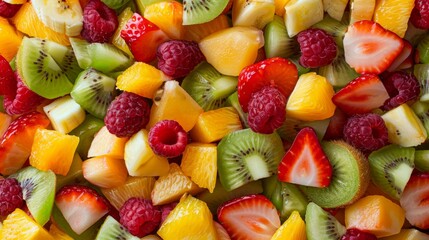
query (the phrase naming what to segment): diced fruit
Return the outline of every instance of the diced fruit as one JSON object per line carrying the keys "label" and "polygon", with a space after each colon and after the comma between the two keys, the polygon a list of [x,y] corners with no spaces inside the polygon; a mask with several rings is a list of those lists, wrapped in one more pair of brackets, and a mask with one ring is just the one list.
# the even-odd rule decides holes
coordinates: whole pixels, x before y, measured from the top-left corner
{"label": "diced fruit", "polygon": [[285,13],[285,8],[286,4],[291,0],[274,0],[275,8],[275,14],[281,17],[283,17]]}
{"label": "diced fruit", "polygon": [[141,239],[137,237],[128,232],[124,226],[123,226],[111,216],[108,216],[105,220],[99,231],[95,240],[105,240],[109,239],[120,238],[126,240],[137,240]]}
{"label": "diced fruit", "polygon": [[52,125],[54,129],[62,133],[68,133],[71,131],[83,122],[85,118],[85,112],[83,108],[77,103],[68,95],[54,101],[42,108],[50,120]]}
{"label": "diced fruit", "polygon": [[415,153],[414,158],[415,168],[420,171],[425,172],[429,172],[429,150],[416,150]]}
{"label": "diced fruit", "polygon": [[257,57],[259,47],[260,49],[264,44],[263,32],[258,29],[250,27],[240,27],[238,26],[218,31],[202,39],[198,45],[209,63],[215,67],[222,74],[233,76],[238,76],[241,70],[245,67],[254,63]]}
{"label": "diced fruit", "polygon": [[372,20],[373,15],[375,8],[376,0],[351,0],[350,3],[350,24],[352,24],[355,22],[363,20]]}
{"label": "diced fruit", "polygon": [[164,176],[159,177],[155,184],[151,194],[151,198],[154,205],[161,205],[173,202],[179,200],[186,192],[192,195],[201,191],[199,187],[186,176],[177,164],[172,163],[169,170],[168,174]]}
{"label": "diced fruit", "polygon": [[10,24],[6,18],[4,18],[0,17],[0,42],[2,43],[0,46],[0,55],[2,55],[7,61],[11,61],[17,53],[23,37],[23,34],[18,31]]}
{"label": "diced fruit", "polygon": [[119,138],[109,132],[104,125],[97,133],[94,138],[88,151],[88,157],[107,156],[119,159],[124,159],[124,152],[125,144],[128,140],[128,138]]}
{"label": "diced fruit", "polygon": [[305,223],[298,212],[294,211],[291,215],[280,227],[275,233],[271,239],[272,240],[305,240],[307,239],[306,234],[306,230]]}
{"label": "diced fruit", "polygon": [[8,127],[11,123],[12,121],[12,117],[9,115],[2,112],[0,112],[0,136],[4,136],[3,135],[6,131]]}
{"label": "diced fruit", "polygon": [[41,226],[37,223],[21,209],[16,209],[13,213],[9,214],[7,218],[3,222],[3,226],[0,232],[0,238],[4,240],[26,239],[27,240],[37,240],[41,239],[48,240],[54,240],[54,238]]}
{"label": "diced fruit", "polygon": [[205,23],[189,25],[184,26],[185,29],[184,38],[186,40],[192,41],[199,42],[204,38],[211,34],[216,32],[230,27],[230,25],[229,20],[227,16],[223,14],[222,14],[210,21]]}
{"label": "diced fruit", "polygon": [[408,27],[408,21],[410,17],[412,11],[414,7],[414,0],[381,0],[376,3],[373,20],[378,23],[386,29],[396,33],[399,37],[403,38]]}
{"label": "diced fruit", "polygon": [[318,75],[314,72],[310,72],[300,76],[295,87],[288,100],[286,108],[286,115],[299,120],[308,121],[322,120],[333,116],[335,110],[335,106],[331,99],[335,93],[332,86],[325,77]]}
{"label": "diced fruit", "polygon": [[296,35],[300,32],[309,28],[313,25],[322,20],[324,15],[323,0],[290,0],[285,7],[286,12],[284,16],[286,28],[288,32],[289,37],[292,37]]}
{"label": "diced fruit", "polygon": [[72,163],[66,176],[57,175],[56,178],[56,190],[57,190],[66,185],[76,183],[84,182],[85,180],[82,173],[82,164],[83,162],[79,155],[80,154],[75,154]]}
{"label": "diced fruit", "polygon": [[79,143],[76,151],[82,159],[87,159],[89,149],[96,133],[104,126],[104,121],[93,116],[89,114],[87,114],[83,123],[82,123],[72,131],[68,134],[73,135],[80,137],[79,138]]}
{"label": "diced fruit", "polygon": [[183,39],[184,32],[184,28],[182,24],[183,22],[183,4],[177,1],[169,0],[168,1],[164,1],[152,4],[146,7],[144,11],[144,17],[151,22],[158,26],[162,31],[166,33],[169,38],[174,39]]}
{"label": "diced fruit", "polygon": [[332,215],[313,202],[310,202],[307,207],[305,218],[306,225],[306,232],[308,240],[331,239],[340,239],[346,232],[346,228]]}
{"label": "diced fruit", "polygon": [[165,240],[186,239],[201,239],[214,240],[218,238],[213,223],[213,217],[208,208],[206,203],[191,196],[183,196],[177,206],[173,209],[157,231],[157,234]]}
{"label": "diced fruit", "polygon": [[422,232],[416,229],[402,229],[398,234],[383,238],[380,239],[382,240],[429,240],[429,235]]}
{"label": "diced fruit", "polygon": [[345,11],[346,7],[348,3],[348,0],[323,0],[324,10],[326,12],[333,18],[339,21],[341,21]]}
{"label": "diced fruit", "polygon": [[64,232],[55,224],[51,224],[49,228],[49,234],[56,240],[73,240],[73,238],[72,238]]}
{"label": "diced fruit", "polygon": [[72,163],[73,158],[77,147],[79,142],[79,138],[75,136],[69,135],[64,134],[60,132],[54,130],[38,129],[35,134],[34,138],[34,142],[32,146],[30,158],[30,164],[40,170],[46,171],[47,170],[51,170],[55,173],[61,175],[66,176]]}
{"label": "diced fruit", "polygon": [[85,160],[82,165],[82,169],[84,178],[94,185],[105,188],[110,188],[119,186],[124,184],[127,178],[128,174],[125,164],[124,159],[116,159],[109,157],[103,156],[101,157],[96,157]]}
{"label": "diced fruit", "polygon": [[204,3],[196,1],[183,1],[183,25],[191,25],[200,24],[208,22],[212,20],[221,14],[226,12],[231,2],[230,0],[221,0],[217,1],[209,1]]}
{"label": "diced fruit", "polygon": [[122,11],[119,15],[118,18],[118,22],[119,24],[112,38],[112,44],[129,55],[131,58],[132,54],[128,46],[125,41],[121,36],[121,32],[130,18],[131,18],[133,14],[133,10],[129,7],[128,7]]}
{"label": "diced fruit", "polygon": [[389,142],[405,147],[410,147],[419,145],[425,141],[427,137],[427,133],[422,123],[410,107],[405,103],[389,111],[382,115],[382,117],[385,122],[388,132]]}
{"label": "diced fruit", "polygon": [[244,26],[255,27],[261,29],[263,29],[267,23],[273,20],[274,15],[275,11],[275,7],[274,0],[260,1],[250,0],[252,1],[244,0],[234,0],[232,10],[232,20],[233,26]]}

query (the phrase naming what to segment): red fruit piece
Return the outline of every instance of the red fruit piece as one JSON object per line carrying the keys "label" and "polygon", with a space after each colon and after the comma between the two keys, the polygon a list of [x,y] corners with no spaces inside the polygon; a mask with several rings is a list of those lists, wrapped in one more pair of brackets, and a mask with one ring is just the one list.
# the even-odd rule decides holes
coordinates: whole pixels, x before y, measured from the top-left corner
{"label": "red fruit piece", "polygon": [[382,26],[375,22],[367,20],[361,20],[363,21],[358,21],[349,26],[343,40],[345,59],[348,64],[361,74],[368,73],[379,74],[386,70],[401,52],[404,46],[404,43],[402,39],[394,33],[383,28]]}
{"label": "red fruit piece", "polygon": [[17,180],[13,178],[9,178],[5,179],[1,179],[0,182],[0,216],[6,217],[9,214],[13,212],[16,208],[21,208],[24,203],[22,189],[19,184]]}
{"label": "red fruit piece", "polygon": [[134,13],[132,17],[129,19],[124,28],[121,32],[121,36],[125,41],[129,47],[136,61],[146,62],[146,63],[150,62],[155,59],[157,51],[158,46],[169,39],[166,34],[153,23],[143,17],[137,13]]}
{"label": "red fruit piece", "polygon": [[390,97],[390,98],[386,100],[383,106],[383,110],[390,110],[400,105],[409,101],[414,100],[420,95],[420,86],[419,82],[416,78],[412,73],[408,73],[404,71],[398,71],[387,75],[389,76],[384,79],[383,83]]}
{"label": "red fruit piece", "polygon": [[301,65],[307,68],[316,68],[330,64],[336,58],[337,54],[337,46],[333,37],[323,30],[319,29],[309,29],[302,31],[298,34],[297,39],[300,46],[301,54],[299,61]]}
{"label": "red fruit piece", "polygon": [[167,217],[171,211],[175,208],[178,203],[179,202],[174,202],[160,206],[161,216],[161,223],[164,222]]}
{"label": "red fruit piece", "polygon": [[90,227],[109,212],[109,204],[107,200],[93,189],[87,186],[79,185],[66,185],[59,190],[56,195],[55,203],[74,232],[80,234]]}
{"label": "red fruit piece", "polygon": [[120,223],[132,234],[140,238],[145,236],[157,229],[161,221],[161,212],[158,207],[153,206],[151,201],[146,199],[133,197],[127,200],[123,205],[120,210]]}
{"label": "red fruit piece", "polygon": [[242,240],[249,239],[270,239],[281,224],[279,215],[275,207],[268,198],[263,195],[250,195],[238,198],[229,201],[221,205],[218,210],[218,219],[221,224],[226,230],[231,238],[232,239]]}
{"label": "red fruit piece", "polygon": [[395,59],[386,71],[391,72],[396,71],[394,70],[399,70],[398,68],[406,61],[412,60],[413,58],[413,48],[412,46],[407,40],[403,39],[404,45],[404,46],[401,52]]}
{"label": "red fruit piece", "polygon": [[377,108],[382,106],[389,97],[389,95],[382,82],[377,75],[371,74],[365,74],[360,76],[353,80],[335,94],[332,99],[333,103],[338,107],[344,112],[350,115],[357,114],[361,114],[369,112]]}
{"label": "red fruit piece", "polygon": [[155,154],[165,157],[170,158],[176,157],[183,153],[186,147],[188,141],[188,137],[186,132],[178,122],[173,120],[162,120],[157,123],[150,129],[148,137],[148,141],[150,146]]}
{"label": "red fruit piece", "polygon": [[374,235],[370,233],[364,232],[360,230],[355,228],[350,228],[352,229],[347,229],[346,234],[342,236],[341,240],[377,240],[377,237]]}
{"label": "red fruit piece", "polygon": [[278,179],[283,182],[293,183],[306,186],[319,187],[327,187],[330,183],[332,175],[332,167],[320,144],[315,132],[311,127],[306,127],[300,130],[290,148],[286,153],[278,167]]}
{"label": "red fruit piece", "polygon": [[14,95],[16,91],[16,85],[15,76],[13,71],[9,63],[4,57],[0,55],[0,95]]}
{"label": "red fruit piece", "polygon": [[323,139],[324,140],[332,140],[339,139],[343,138],[343,129],[347,121],[348,116],[342,111],[341,112],[340,108],[336,108],[334,114],[331,118]]}
{"label": "red fruit piece", "polygon": [[21,6],[21,4],[10,4],[1,0],[0,1],[0,16],[6,18],[10,18],[14,16],[17,13]]}
{"label": "red fruit piece", "polygon": [[35,133],[38,128],[46,128],[50,123],[49,119],[44,114],[37,112],[32,112],[22,115],[10,123],[6,131],[0,139],[0,173],[4,175],[9,175],[20,169],[24,164],[30,155]]}
{"label": "red fruit piece", "polygon": [[415,5],[411,13],[410,20],[413,25],[418,28],[425,29],[429,29],[429,2],[426,0],[415,0]]}
{"label": "red fruit piece", "polygon": [[423,229],[429,229],[429,173],[425,173],[415,172],[410,178],[401,196],[400,200],[400,204],[405,211],[405,215],[407,220],[414,226]]}
{"label": "red fruit piece", "polygon": [[276,87],[286,98],[288,98],[296,84],[298,79],[298,72],[296,66],[290,61],[286,59],[278,57],[267,59],[244,68],[240,73],[238,79],[238,85],[237,89],[239,102],[244,112],[248,112],[248,104],[251,98],[251,95],[266,86]]}
{"label": "red fruit piece", "polygon": [[109,7],[99,0],[90,0],[88,4],[85,6],[83,14],[83,29],[81,33],[82,37],[86,39],[89,43],[98,42],[104,43],[109,41],[110,37],[112,37],[118,26],[118,21],[117,16],[114,10],[109,8]]}

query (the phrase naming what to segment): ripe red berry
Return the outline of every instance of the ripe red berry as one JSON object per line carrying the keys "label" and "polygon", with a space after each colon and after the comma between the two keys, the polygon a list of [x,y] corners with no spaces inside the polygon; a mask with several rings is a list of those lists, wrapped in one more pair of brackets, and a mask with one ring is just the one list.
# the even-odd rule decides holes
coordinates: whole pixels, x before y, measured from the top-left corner
{"label": "ripe red berry", "polygon": [[0,16],[6,18],[10,18],[12,17],[17,13],[21,6],[21,4],[12,4],[5,2],[2,0],[0,0]]}
{"label": "ripe red berry", "polygon": [[415,99],[419,96],[420,92],[420,85],[418,81],[415,76],[411,73],[400,71],[398,71],[388,75],[387,78],[383,80],[383,83],[390,97],[390,98],[386,100],[382,108],[385,110],[390,110],[402,104]]}
{"label": "ripe red berry", "polygon": [[173,120],[162,120],[154,125],[150,130],[148,138],[149,144],[153,151],[158,155],[163,156],[168,158],[172,158],[180,155],[184,151],[188,141],[188,137],[186,132],[178,122]]}
{"label": "ripe red berry", "polygon": [[425,0],[415,0],[415,5],[412,11],[410,18],[411,23],[416,27],[418,28],[425,29],[429,29],[429,1]]}
{"label": "ripe red berry", "polygon": [[0,56],[0,95],[11,95],[15,94],[16,90],[16,83],[14,73],[8,61],[1,55]]}
{"label": "ripe red berry", "polygon": [[85,6],[83,14],[83,29],[81,33],[82,37],[86,39],[89,42],[108,42],[110,38],[114,33],[118,25],[118,21],[117,16],[114,10],[109,8],[109,7],[99,0],[90,0],[88,4]]}
{"label": "ripe red berry", "polygon": [[8,179],[4,179],[0,180],[0,216],[6,216],[11,213],[17,208],[20,208],[24,204],[22,190],[17,180],[13,178],[6,178]]}
{"label": "ripe red berry", "polygon": [[342,236],[341,240],[377,240],[377,237],[374,235],[370,233],[365,232],[358,229],[353,228],[351,229],[347,229],[346,234]]}
{"label": "ripe red berry", "polygon": [[323,30],[319,29],[308,29],[303,31],[298,34],[297,38],[300,48],[302,54],[299,60],[300,64],[305,67],[312,68],[316,68],[330,64],[335,58],[337,54],[337,47],[335,41],[332,36],[327,33]]}

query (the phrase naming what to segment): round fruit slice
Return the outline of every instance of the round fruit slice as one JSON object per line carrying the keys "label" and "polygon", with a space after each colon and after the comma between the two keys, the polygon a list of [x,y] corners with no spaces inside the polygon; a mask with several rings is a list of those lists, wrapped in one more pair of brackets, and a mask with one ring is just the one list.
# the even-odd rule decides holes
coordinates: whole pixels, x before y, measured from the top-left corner
{"label": "round fruit slice", "polygon": [[228,4],[229,0],[190,0],[186,1],[183,1],[183,25],[190,25],[203,23],[208,22],[212,20],[221,14]]}
{"label": "round fruit slice", "polygon": [[324,210],[319,206],[313,202],[310,202],[307,207],[305,218],[306,226],[306,231],[308,240],[317,240],[321,239],[330,240],[336,240],[341,238],[346,232],[346,228],[333,216]]}

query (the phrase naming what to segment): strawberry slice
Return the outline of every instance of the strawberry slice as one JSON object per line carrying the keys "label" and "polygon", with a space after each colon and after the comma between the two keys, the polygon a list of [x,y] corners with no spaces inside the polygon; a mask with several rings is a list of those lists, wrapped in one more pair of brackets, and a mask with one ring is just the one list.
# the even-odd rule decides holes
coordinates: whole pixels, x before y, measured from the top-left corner
{"label": "strawberry slice", "polygon": [[371,74],[366,74],[360,76],[353,80],[335,94],[332,99],[333,103],[343,111],[349,115],[356,114],[360,114],[367,113],[383,105],[386,100],[390,98],[388,93],[382,82],[377,75]]}
{"label": "strawberry slice", "polygon": [[272,86],[278,88],[281,93],[287,98],[288,98],[296,84],[298,79],[298,73],[297,68],[294,63],[286,59],[277,57],[264,60],[244,68],[240,73],[238,79],[238,96],[239,102],[244,112],[248,112],[248,103],[250,100],[252,94],[260,90],[265,86]]}
{"label": "strawberry slice", "polygon": [[402,194],[400,199],[400,203],[402,207],[405,211],[406,219],[414,226],[423,229],[429,229],[429,172],[422,173],[420,172],[415,172],[410,178]]}
{"label": "strawberry slice", "polygon": [[345,59],[347,63],[359,73],[367,73],[380,74],[388,68],[401,52],[404,46],[404,41],[394,33],[385,29],[377,23],[369,20],[361,20],[363,21],[358,21],[349,26],[343,40]]}
{"label": "strawberry slice", "polygon": [[90,227],[109,212],[109,204],[107,200],[93,189],[87,186],[79,185],[66,185],[58,191],[55,199],[55,203],[72,229],[78,234],[80,234]]}
{"label": "strawberry slice", "polygon": [[319,187],[326,187],[330,184],[332,173],[332,167],[320,144],[315,131],[310,127],[306,127],[300,130],[290,148],[286,153],[278,167],[278,179],[283,182],[293,183],[306,186]]}
{"label": "strawberry slice", "polygon": [[16,85],[15,76],[13,71],[8,61],[1,55],[0,56],[0,95],[4,95],[8,96],[9,95],[13,95],[16,91]]}
{"label": "strawberry slice", "polygon": [[30,112],[19,117],[10,123],[6,131],[0,139],[0,173],[4,175],[9,175],[20,169],[24,164],[30,155],[34,136],[38,128],[46,128],[50,123],[49,119],[44,114],[37,112]]}
{"label": "strawberry slice", "polygon": [[279,215],[275,207],[269,199],[263,195],[248,195],[228,201],[220,206],[218,210],[218,219],[221,224],[226,230],[231,238],[232,239],[237,240],[260,239],[258,240],[270,239],[281,224]]}
{"label": "strawberry slice", "polygon": [[125,41],[129,47],[136,61],[139,61],[148,63],[155,59],[158,46],[165,41],[169,40],[168,36],[157,26],[137,13],[134,13],[130,19],[129,19],[124,28],[121,32],[121,36]]}
{"label": "strawberry slice", "polygon": [[403,39],[404,45],[403,49],[402,50],[392,63],[387,70],[388,72],[392,72],[396,70],[401,70],[397,68],[403,64],[401,63],[403,63],[409,59],[412,59],[413,48],[412,46],[407,40]]}

